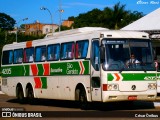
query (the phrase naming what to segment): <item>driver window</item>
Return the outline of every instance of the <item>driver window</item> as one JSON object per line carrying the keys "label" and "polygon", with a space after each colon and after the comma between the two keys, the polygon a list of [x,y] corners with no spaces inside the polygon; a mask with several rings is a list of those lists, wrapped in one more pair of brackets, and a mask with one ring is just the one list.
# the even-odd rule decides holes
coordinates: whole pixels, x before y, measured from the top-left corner
{"label": "driver window", "polygon": [[91,57],[92,65],[96,71],[99,71],[100,57],[99,53],[100,55],[99,48],[99,41],[98,40],[94,40],[92,43],[92,50]]}

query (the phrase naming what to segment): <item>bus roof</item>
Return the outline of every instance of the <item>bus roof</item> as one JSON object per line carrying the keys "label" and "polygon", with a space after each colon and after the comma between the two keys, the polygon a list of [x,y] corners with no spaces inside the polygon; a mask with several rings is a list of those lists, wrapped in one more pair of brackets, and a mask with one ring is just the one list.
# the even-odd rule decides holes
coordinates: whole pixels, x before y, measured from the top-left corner
{"label": "bus roof", "polygon": [[149,34],[144,32],[131,31],[121,30],[109,30],[107,31],[101,32],[101,37],[106,38],[130,38],[145,39],[149,39]]}
{"label": "bus roof", "polygon": [[34,41],[21,42],[19,43],[15,42],[12,44],[5,45],[3,48],[3,50],[7,50],[17,48],[15,49],[23,48],[31,46],[33,47],[35,46],[46,45],[55,43],[59,43],[72,41],[77,40],[89,39],[96,38],[119,38],[121,39],[126,38],[145,39],[149,39],[149,37],[148,33],[142,32],[131,31],[119,30],[110,30],[106,28],[98,27],[83,27],[85,28],[80,28],[69,30],[64,31],[55,33],[54,32],[53,36],[47,36],[43,39],[33,40]]}
{"label": "bus roof", "polygon": [[99,27],[83,27],[81,28],[73,29],[59,32],[51,33],[47,34],[45,37],[45,38],[52,37],[58,37],[63,36],[76,34],[81,33],[91,32],[96,31],[108,30],[110,29]]}

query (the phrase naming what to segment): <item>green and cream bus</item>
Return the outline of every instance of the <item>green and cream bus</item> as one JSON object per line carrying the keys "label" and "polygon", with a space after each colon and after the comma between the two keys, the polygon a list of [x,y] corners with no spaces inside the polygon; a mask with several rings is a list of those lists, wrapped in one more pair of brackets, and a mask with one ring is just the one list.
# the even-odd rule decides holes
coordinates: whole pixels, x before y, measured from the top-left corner
{"label": "green and cream bus", "polygon": [[[153,101],[156,97],[156,80],[154,79],[156,75],[151,42],[147,33],[141,32],[108,30],[104,28],[84,27],[85,28],[80,28],[47,35],[44,39],[30,41],[5,45],[2,52],[2,91],[10,96],[16,96],[21,102],[25,98],[31,100],[35,98],[54,99],[80,101],[82,109],[86,107],[88,102],[92,102],[97,101],[102,102],[129,101],[138,100]],[[138,62],[130,63],[129,61],[131,54],[134,54]]]}

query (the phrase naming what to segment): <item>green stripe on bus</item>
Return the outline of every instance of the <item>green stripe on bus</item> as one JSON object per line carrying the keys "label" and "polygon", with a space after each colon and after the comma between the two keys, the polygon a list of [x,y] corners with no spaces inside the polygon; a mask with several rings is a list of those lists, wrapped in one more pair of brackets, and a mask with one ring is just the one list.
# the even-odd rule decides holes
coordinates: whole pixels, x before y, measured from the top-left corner
{"label": "green stripe on bus", "polygon": [[[15,76],[22,76],[26,75],[25,68],[26,70],[26,67],[21,65],[22,66],[12,66],[2,67],[2,77],[9,77],[12,76],[10,77]],[[28,71],[27,70],[27,72],[28,72]]]}
{"label": "green stripe on bus", "polygon": [[[50,68],[49,72],[50,70],[50,75],[80,75],[78,74],[86,75],[90,74],[89,65],[90,64],[89,61],[77,61],[75,62],[64,62],[54,63],[50,63],[50,67],[49,70]],[[14,66],[6,66],[1,68],[2,73],[2,77],[6,77],[21,76],[29,76],[32,71],[30,71],[31,69],[30,70],[30,65],[16,65]],[[43,64],[37,64],[38,72],[38,76],[43,76],[44,72]]]}
{"label": "green stripe on bus", "polygon": [[28,76],[30,75],[29,69],[30,70],[29,68],[31,67],[29,65],[25,65],[25,74],[23,75]]}
{"label": "green stripe on bus", "polygon": [[68,62],[58,63],[54,63],[50,64],[50,75],[77,75],[82,74],[84,75],[89,74],[89,61],[83,61],[80,65],[80,62]]}
{"label": "green stripe on bus", "polygon": [[155,73],[120,73],[122,74],[118,73],[119,74],[115,73],[108,73],[107,76],[108,76],[107,79],[109,81],[114,81],[112,80],[119,81],[147,81],[145,80],[149,81],[156,80],[156,77],[157,79],[160,78],[160,74],[155,75],[157,74]]}
{"label": "green stripe on bus", "polygon": [[90,73],[89,68],[89,61],[83,61],[83,63],[85,67],[84,75],[85,74],[89,74]]}
{"label": "green stripe on bus", "polygon": [[38,76],[42,76],[44,71],[43,66],[42,64],[38,64],[37,66],[38,68]]}
{"label": "green stripe on bus", "polygon": [[45,77],[41,77],[42,87],[44,89],[48,88],[47,87],[47,78]]}

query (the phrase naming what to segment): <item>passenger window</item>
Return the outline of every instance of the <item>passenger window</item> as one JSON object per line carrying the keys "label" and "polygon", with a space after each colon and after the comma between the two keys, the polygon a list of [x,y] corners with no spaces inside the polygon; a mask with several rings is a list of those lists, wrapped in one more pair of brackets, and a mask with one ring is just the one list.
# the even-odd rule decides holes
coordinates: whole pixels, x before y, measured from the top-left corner
{"label": "passenger window", "polygon": [[86,58],[88,51],[88,44],[89,44],[88,40],[84,40],[82,41],[77,41],[76,43],[76,47],[75,58],[77,59]]}
{"label": "passenger window", "polygon": [[11,50],[7,51],[3,51],[2,63],[3,65],[12,64],[13,62],[13,51]]}
{"label": "passenger window", "polygon": [[53,61],[58,60],[59,60],[60,48],[60,44],[55,44],[53,45],[49,45],[47,49],[47,60],[50,61],[55,60]]}
{"label": "passenger window", "polygon": [[37,62],[41,62],[46,60],[46,46],[39,46],[35,48],[35,61]]}
{"label": "passenger window", "polygon": [[75,49],[74,45],[75,47],[74,42],[70,42],[68,43],[62,43],[61,48],[61,58],[62,60],[69,59],[73,59],[74,57],[74,49]]}
{"label": "passenger window", "polygon": [[23,49],[18,49],[14,50],[14,64],[22,63],[23,59]]}
{"label": "passenger window", "polygon": [[99,41],[98,40],[94,40],[92,43],[92,47],[91,51],[92,51],[91,55],[91,59],[92,65],[96,71],[99,71],[100,58],[99,45]]}
{"label": "passenger window", "polygon": [[23,57],[24,55],[23,61],[27,63],[27,62],[30,63],[28,62],[33,62],[34,60],[34,48],[32,47],[30,48],[25,48],[24,51],[23,55],[24,53]]}

